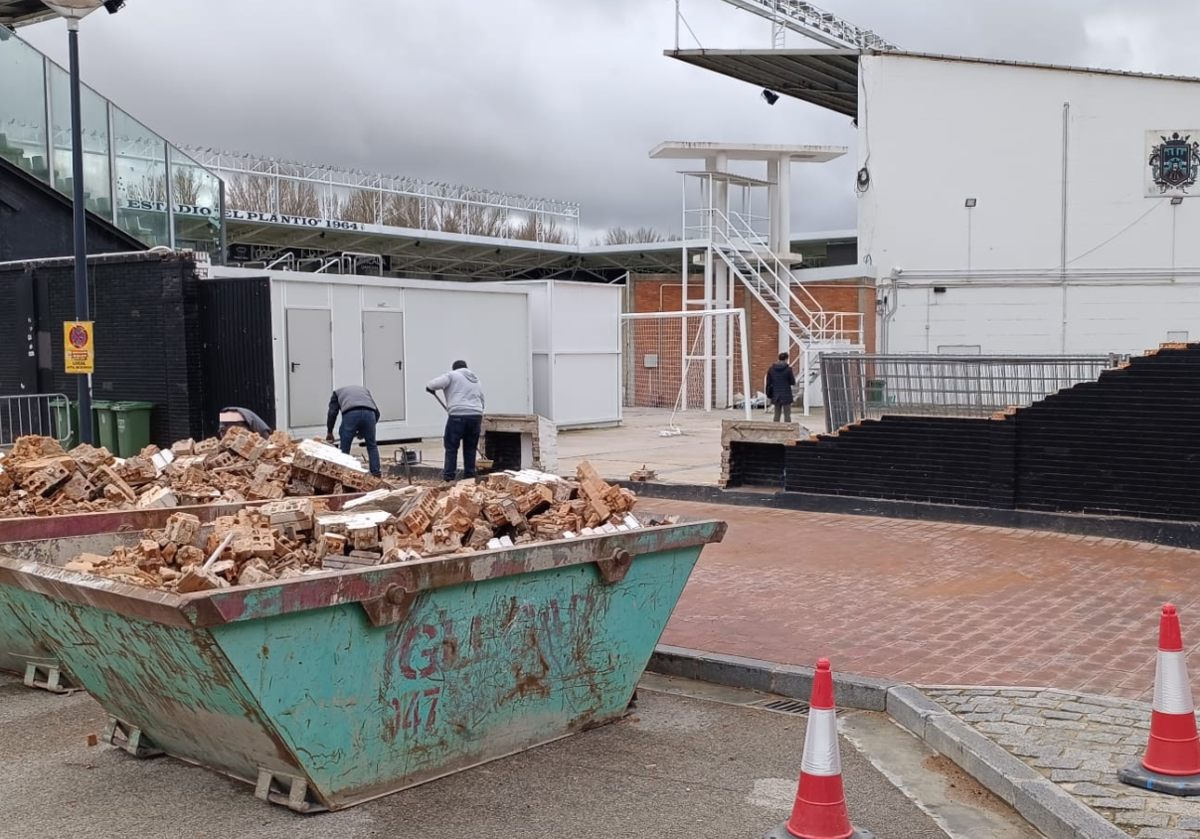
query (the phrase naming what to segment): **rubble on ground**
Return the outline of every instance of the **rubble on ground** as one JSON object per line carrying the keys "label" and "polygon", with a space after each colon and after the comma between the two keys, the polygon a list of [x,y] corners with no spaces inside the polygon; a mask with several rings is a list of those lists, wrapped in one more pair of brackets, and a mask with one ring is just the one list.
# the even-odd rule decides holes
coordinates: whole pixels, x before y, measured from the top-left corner
{"label": "rubble on ground", "polygon": [[267,439],[237,426],[218,439],[177,441],[169,450],[150,445],[134,457],[119,459],[106,449],[83,444],[67,452],[53,438],[29,436],[19,438],[9,454],[0,459],[0,517],[48,516],[79,513],[171,507],[213,503],[234,503],[374,490],[383,483],[369,475],[359,461],[318,440],[293,441],[286,433],[276,432]]}
{"label": "rubble on ground", "polygon": [[321,571],[344,570],[540,542],[627,531],[678,520],[674,517],[641,521],[631,513],[637,499],[634,492],[607,484],[586,461],[572,480],[532,470],[497,473],[480,482],[468,480],[444,488],[423,486],[376,490],[347,503],[341,512],[324,512],[309,498],[279,500],[220,519],[205,533],[197,517],[181,512],[172,515],[163,531],[148,531],[136,546],[118,548],[108,557],[85,554],[67,565],[67,569],[183,593],[280,580]]}

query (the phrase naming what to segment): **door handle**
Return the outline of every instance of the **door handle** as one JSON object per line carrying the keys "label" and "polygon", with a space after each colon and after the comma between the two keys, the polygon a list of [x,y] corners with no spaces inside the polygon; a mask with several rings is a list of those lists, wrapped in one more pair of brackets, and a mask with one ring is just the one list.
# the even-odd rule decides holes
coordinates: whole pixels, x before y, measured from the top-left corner
{"label": "door handle", "polygon": [[295,372],[296,370],[300,365],[300,363],[296,362],[292,362],[290,365],[291,368],[291,372]]}
{"label": "door handle", "polygon": [[399,370],[403,369],[403,360],[395,362],[395,363]]}

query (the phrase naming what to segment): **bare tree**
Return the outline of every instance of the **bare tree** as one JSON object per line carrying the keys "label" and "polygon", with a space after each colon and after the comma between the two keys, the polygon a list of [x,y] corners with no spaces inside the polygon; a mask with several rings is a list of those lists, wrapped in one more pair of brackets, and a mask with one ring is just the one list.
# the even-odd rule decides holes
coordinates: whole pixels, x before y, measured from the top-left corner
{"label": "bare tree", "polygon": [[274,212],[274,192],[272,178],[243,174],[239,174],[230,179],[225,201],[230,208],[250,212]]}
{"label": "bare tree", "polygon": [[571,237],[568,231],[561,228],[553,218],[543,218],[540,223],[536,215],[532,214],[526,216],[523,220],[508,228],[508,237],[514,239],[555,244],[571,244]]}
{"label": "bare tree", "polygon": [[342,220],[374,225],[378,221],[377,212],[380,202],[380,195],[376,190],[362,189],[356,189],[342,204],[340,217]]}
{"label": "bare tree", "polygon": [[285,214],[313,218],[320,218],[321,204],[314,183],[281,178],[277,180],[279,195],[279,211]]}
{"label": "bare tree", "polygon": [[195,207],[199,202],[202,185],[199,170],[193,166],[174,166],[172,173],[171,185],[172,189],[172,200],[176,203]]}
{"label": "bare tree", "polygon": [[416,196],[387,193],[384,198],[383,204],[382,223],[388,226],[413,229],[420,229],[422,224],[420,199]]}
{"label": "bare tree", "polygon": [[653,228],[643,226],[634,230],[629,230],[619,226],[610,228],[603,236],[592,240],[592,245],[616,245],[656,243],[679,240],[676,234],[665,234]]}
{"label": "bare tree", "polygon": [[123,190],[125,198],[129,200],[142,201],[165,202],[167,193],[165,173],[153,175],[143,175],[138,182],[128,183],[122,178],[119,183],[119,191]]}

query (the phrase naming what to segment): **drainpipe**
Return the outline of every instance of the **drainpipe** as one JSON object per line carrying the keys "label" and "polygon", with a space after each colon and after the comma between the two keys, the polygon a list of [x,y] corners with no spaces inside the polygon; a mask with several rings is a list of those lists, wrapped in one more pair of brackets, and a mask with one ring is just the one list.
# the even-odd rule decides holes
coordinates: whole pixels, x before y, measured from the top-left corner
{"label": "drainpipe", "polygon": [[1060,259],[1060,276],[1062,291],[1061,351],[1064,356],[1067,352],[1068,306],[1067,263],[1068,241],[1069,197],[1069,158],[1070,136],[1069,130],[1070,122],[1070,102],[1063,102],[1062,145],[1061,224]]}

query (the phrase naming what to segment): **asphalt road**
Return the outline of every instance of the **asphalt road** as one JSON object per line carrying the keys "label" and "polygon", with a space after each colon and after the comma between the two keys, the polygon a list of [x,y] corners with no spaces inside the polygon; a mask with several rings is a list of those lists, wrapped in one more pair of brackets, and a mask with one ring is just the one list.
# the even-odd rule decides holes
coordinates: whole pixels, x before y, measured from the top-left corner
{"label": "asphalt road", "polygon": [[[490,839],[565,839],[579,837],[682,839],[758,839],[788,814],[800,763],[805,720],[752,709],[644,691],[634,716],[621,723],[577,736],[339,813],[302,817],[255,800],[249,786],[169,758],[139,761],[109,746],[87,747],[87,734],[102,734],[105,715],[87,694],[62,697],[25,689],[16,679],[0,675],[0,837],[16,839],[192,839],[366,839],[370,837],[441,839],[486,836]],[[851,817],[882,839],[946,839],[940,828],[849,745],[843,742],[842,757]]]}

